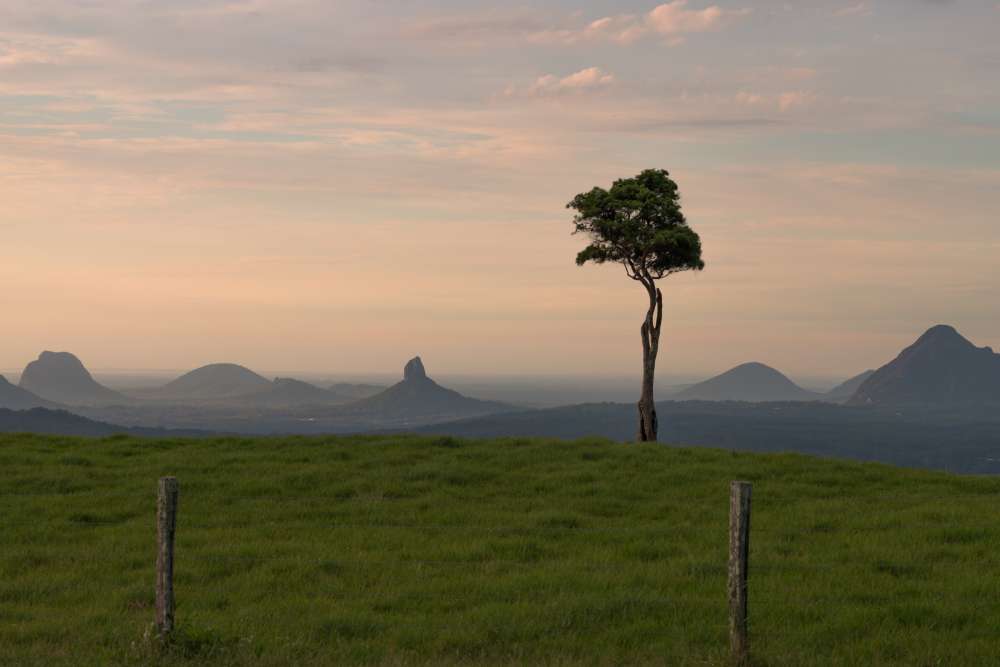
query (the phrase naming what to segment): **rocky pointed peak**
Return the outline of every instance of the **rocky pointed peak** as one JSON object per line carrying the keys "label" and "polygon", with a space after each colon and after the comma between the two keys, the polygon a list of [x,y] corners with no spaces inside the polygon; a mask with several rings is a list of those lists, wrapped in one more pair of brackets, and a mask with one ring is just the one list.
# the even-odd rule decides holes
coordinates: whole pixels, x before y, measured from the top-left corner
{"label": "rocky pointed peak", "polygon": [[407,362],[404,368],[404,381],[419,381],[427,379],[426,371],[422,362],[421,358],[418,356]]}

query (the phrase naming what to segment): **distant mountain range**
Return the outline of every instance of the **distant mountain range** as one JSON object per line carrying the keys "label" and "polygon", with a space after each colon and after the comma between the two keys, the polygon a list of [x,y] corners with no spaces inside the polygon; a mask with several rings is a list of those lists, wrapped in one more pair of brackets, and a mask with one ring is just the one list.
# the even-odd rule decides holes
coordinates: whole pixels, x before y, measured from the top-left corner
{"label": "distant mountain range", "polygon": [[[419,356],[405,365],[402,382],[388,388],[359,384],[340,384],[328,389],[292,378],[276,378],[273,382],[242,366],[228,363],[207,365],[185,374],[161,387],[133,391],[131,396],[104,393],[79,361],[70,354],[60,360],[62,376],[48,371],[48,378],[64,377],[71,386],[86,388],[69,393],[64,386],[48,384],[45,391],[73,397],[73,403],[67,407],[44,399],[5,382],[0,382],[0,408],[63,407],[91,420],[111,424],[141,425],[158,428],[209,430],[236,433],[311,433],[364,431],[385,427],[413,426],[513,410],[508,404],[471,398],[441,386],[428,377]],[[97,403],[102,396],[109,399],[108,404]],[[42,355],[48,364],[51,356]]]}
{"label": "distant mountain range", "polygon": [[367,385],[339,384],[327,389],[293,378],[276,378],[272,381],[243,366],[230,363],[218,363],[201,367],[183,375],[160,388],[142,392],[145,399],[183,403],[220,402],[251,407],[286,408],[298,406],[312,406],[346,404],[372,395],[386,388]]}
{"label": "distant mountain range", "polygon": [[862,383],[849,401],[849,405],[946,405],[976,403],[1000,403],[1000,356],[988,347],[978,348],[962,336],[952,326],[938,325],[928,330],[913,344],[905,349],[891,362],[880,368]]}
{"label": "distant mountain range", "polygon": [[[516,411],[508,404],[468,397],[442,386],[429,377],[419,356],[409,361],[404,368],[402,381],[391,387],[342,383],[326,388],[292,378],[268,379],[245,367],[230,363],[210,364],[187,373],[160,387],[119,393],[98,383],[75,355],[45,351],[25,368],[18,387],[0,377],[0,409],[65,408],[92,419],[109,423],[250,433],[303,433],[346,432],[410,427]],[[988,348],[977,348],[950,326],[934,326],[883,368],[858,374],[825,394],[806,390],[777,370],[757,362],[743,364],[672,395],[672,401],[765,402],[813,402],[844,403],[857,407],[907,405],[945,406],[1000,404],[1000,356]]]}
{"label": "distant mountain range", "polygon": [[869,405],[923,405],[936,406],[993,403],[1000,405],[1000,356],[988,347],[978,348],[950,326],[938,325],[928,330],[913,344],[902,351],[896,359],[876,370],[869,370],[851,378],[826,393],[811,392],[797,385],[777,370],[757,362],[743,364],[710,379],[686,388],[669,397],[676,401],[733,401],[756,402],[791,401],[822,401],[860,406]]}
{"label": "distant mountain range", "polygon": [[[192,371],[160,388],[124,395],[101,388],[73,355],[45,353],[32,366],[25,384],[45,392],[43,396],[0,379],[0,432],[16,431],[102,436],[120,433],[155,436],[206,435],[210,433],[283,434],[413,431],[465,436],[603,436],[619,439],[633,438],[635,404],[613,403],[576,405],[544,410],[519,410],[505,404],[471,398],[439,385],[429,377],[419,356],[404,367],[402,381],[388,388],[365,385],[340,385],[328,389],[290,378],[270,380],[236,364],[215,364]],[[804,389],[776,370],[759,363],[744,364],[680,392],[677,400],[659,403],[662,440],[676,443],[767,451],[791,451],[976,473],[1000,474],[1000,361],[990,348],[977,348],[951,327],[937,325],[883,367],[856,375],[823,395]],[[50,395],[89,403],[62,410]]]}

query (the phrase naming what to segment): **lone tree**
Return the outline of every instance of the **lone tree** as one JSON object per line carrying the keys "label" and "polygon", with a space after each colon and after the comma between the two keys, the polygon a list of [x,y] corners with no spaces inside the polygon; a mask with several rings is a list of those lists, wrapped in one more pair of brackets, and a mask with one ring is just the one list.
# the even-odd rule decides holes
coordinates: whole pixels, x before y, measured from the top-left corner
{"label": "lone tree", "polygon": [[577,211],[574,219],[575,233],[586,233],[592,242],[576,256],[576,264],[582,265],[589,261],[597,263],[613,262],[622,264],[628,277],[641,283],[648,295],[649,306],[641,327],[643,370],[641,398],[638,403],[639,418],[638,441],[656,441],[658,426],[654,398],[655,364],[659,346],[663,309],[662,294],[655,281],[678,272],[703,269],[700,237],[688,225],[681,210],[678,187],[666,170],[648,169],[633,177],[615,181],[609,190],[597,187],[576,196],[566,207]]}

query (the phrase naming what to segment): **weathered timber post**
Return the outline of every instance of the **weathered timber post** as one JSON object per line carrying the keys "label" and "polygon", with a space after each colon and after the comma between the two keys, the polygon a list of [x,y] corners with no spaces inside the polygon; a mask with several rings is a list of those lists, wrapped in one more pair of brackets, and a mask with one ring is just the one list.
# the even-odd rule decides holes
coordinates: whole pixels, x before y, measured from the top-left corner
{"label": "weathered timber post", "polygon": [[174,560],[174,543],[179,486],[176,477],[164,477],[159,479],[157,506],[157,553],[156,576],[156,625],[159,636],[166,639],[172,631],[174,624],[174,597],[173,582]]}
{"label": "weathered timber post", "polygon": [[733,662],[737,665],[747,665],[749,661],[748,610],[747,589],[752,485],[748,482],[734,481],[731,483],[730,506],[730,545],[728,575],[728,584],[730,615],[730,646]]}

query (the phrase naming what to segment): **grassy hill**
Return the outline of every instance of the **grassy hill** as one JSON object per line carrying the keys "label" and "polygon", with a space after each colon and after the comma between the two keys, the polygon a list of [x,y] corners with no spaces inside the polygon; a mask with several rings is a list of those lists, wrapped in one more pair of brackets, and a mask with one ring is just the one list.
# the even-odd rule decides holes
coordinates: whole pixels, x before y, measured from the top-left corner
{"label": "grassy hill", "polygon": [[[727,645],[726,582],[728,483],[732,478],[754,481],[750,598],[751,634],[755,665],[972,665],[993,663],[1000,634],[1000,481],[786,455],[741,454],[703,449],[518,439],[471,441],[431,437],[144,440],[118,436],[100,440],[0,435],[0,665],[208,664],[230,665],[433,664],[608,664],[724,665]],[[174,473],[181,483],[176,582],[179,630],[174,645],[162,652],[146,637],[152,620],[156,479]]]}

